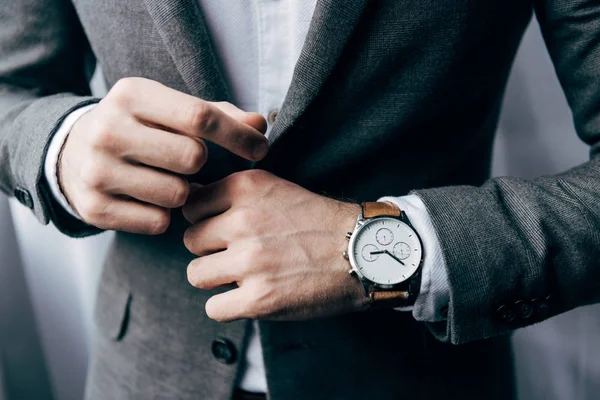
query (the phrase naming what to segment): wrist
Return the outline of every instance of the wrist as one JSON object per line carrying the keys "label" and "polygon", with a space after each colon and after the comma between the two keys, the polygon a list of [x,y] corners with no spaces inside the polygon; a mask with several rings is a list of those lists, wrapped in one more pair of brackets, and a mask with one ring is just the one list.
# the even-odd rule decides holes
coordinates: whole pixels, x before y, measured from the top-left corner
{"label": "wrist", "polygon": [[361,213],[361,205],[356,203],[343,202],[339,202],[337,211],[335,217],[337,224],[336,232],[341,232],[342,238],[347,232],[351,232],[354,230],[358,218]]}
{"label": "wrist", "polygon": [[59,174],[63,174],[60,170],[61,159],[65,143],[73,127],[80,117],[95,107],[96,103],[83,106],[71,112],[62,122],[50,141],[46,155],[44,165],[44,174],[54,200],[66,211],[75,218],[81,219],[72,208],[67,200],[62,185],[65,182],[62,182]]}
{"label": "wrist", "polygon": [[351,266],[351,273],[362,282],[366,296],[370,298],[372,305],[378,308],[388,308],[411,305],[415,300],[418,294],[420,283],[420,273],[423,256],[422,246],[419,236],[411,224],[406,214],[394,202],[365,202],[362,206],[353,231],[347,234],[348,244],[348,249],[344,254]]}

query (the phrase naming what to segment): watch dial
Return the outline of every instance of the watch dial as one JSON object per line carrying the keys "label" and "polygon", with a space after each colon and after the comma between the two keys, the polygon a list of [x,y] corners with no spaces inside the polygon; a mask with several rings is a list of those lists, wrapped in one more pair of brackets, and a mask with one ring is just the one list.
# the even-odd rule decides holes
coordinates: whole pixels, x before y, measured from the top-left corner
{"label": "watch dial", "polygon": [[395,256],[402,260],[403,260],[409,257],[411,253],[411,251],[410,247],[407,243],[403,242],[399,242],[394,245],[393,252]]}
{"label": "watch dial", "polygon": [[410,278],[419,267],[422,256],[422,248],[419,238],[414,230],[409,225],[395,218],[382,217],[369,220],[354,234],[350,244],[350,260],[362,276],[375,283],[383,285],[392,285],[400,283]]}
{"label": "watch dial", "polygon": [[376,234],[376,238],[377,242],[381,245],[389,245],[394,240],[394,236],[392,231],[390,229],[386,228],[379,228]]}
{"label": "watch dial", "polygon": [[372,262],[376,260],[379,256],[377,253],[378,249],[375,245],[368,244],[363,247],[361,254],[363,259],[368,262]]}

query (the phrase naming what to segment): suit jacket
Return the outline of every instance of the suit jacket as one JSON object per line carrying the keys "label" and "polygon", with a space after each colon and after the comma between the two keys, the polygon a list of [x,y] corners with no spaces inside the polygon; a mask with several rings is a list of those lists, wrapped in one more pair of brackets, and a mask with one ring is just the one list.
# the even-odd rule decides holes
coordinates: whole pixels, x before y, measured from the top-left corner
{"label": "suit jacket", "polygon": [[[263,168],[314,191],[360,201],[415,191],[426,204],[440,240],[449,276],[450,298],[447,320],[427,326],[415,322],[409,314],[390,311],[366,312],[307,322],[260,322],[270,399],[439,398],[508,399],[514,396],[512,362],[507,332],[600,299],[600,210],[597,205],[600,197],[600,5],[591,0],[319,0],[286,100],[270,136],[272,147],[268,157],[254,166],[212,145],[208,165],[193,179],[205,183],[246,168]],[[121,2],[89,0],[16,0],[0,7],[0,188],[30,207],[43,224],[53,221],[63,232],[78,237],[98,231],[69,218],[53,201],[41,176],[46,147],[59,122],[73,109],[97,100],[89,95],[88,79],[95,61],[101,65],[109,88],[122,77],[143,76],[207,100],[229,100],[228,89],[195,0],[130,0]],[[97,336],[94,342],[87,392],[87,399],[228,399],[239,372],[247,321],[222,324],[207,319],[203,303],[213,293],[192,288],[186,281],[186,265],[193,257],[182,245],[183,220],[179,215],[165,234],[154,237],[118,233],[105,263],[96,305]],[[591,146],[590,161],[562,174],[529,181],[507,177],[488,180],[491,149],[505,83],[521,36],[535,9],[570,104],[579,136]]]}

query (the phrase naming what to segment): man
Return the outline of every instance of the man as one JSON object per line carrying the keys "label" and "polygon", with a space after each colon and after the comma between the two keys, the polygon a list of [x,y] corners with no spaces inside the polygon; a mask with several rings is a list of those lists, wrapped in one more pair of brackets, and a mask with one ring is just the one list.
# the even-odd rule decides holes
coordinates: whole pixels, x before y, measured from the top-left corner
{"label": "man", "polygon": [[[63,232],[77,238],[111,228],[118,231],[103,272],[96,307],[97,329],[86,393],[88,399],[148,398],[193,399],[255,398],[287,399],[418,398],[505,399],[515,397],[508,332],[573,308],[600,300],[598,285],[600,168],[596,145],[600,136],[600,6],[591,1],[377,1],[355,0],[221,2],[205,0],[133,0],[125,2],[21,0],[2,7],[0,41],[1,62],[0,187],[32,209],[43,224],[51,221]],[[591,145],[591,161],[560,175],[528,181],[508,177],[489,180],[490,151],[502,96],[512,59],[535,8],[582,139]],[[111,90],[103,100],[89,97],[88,76],[96,59]]]}

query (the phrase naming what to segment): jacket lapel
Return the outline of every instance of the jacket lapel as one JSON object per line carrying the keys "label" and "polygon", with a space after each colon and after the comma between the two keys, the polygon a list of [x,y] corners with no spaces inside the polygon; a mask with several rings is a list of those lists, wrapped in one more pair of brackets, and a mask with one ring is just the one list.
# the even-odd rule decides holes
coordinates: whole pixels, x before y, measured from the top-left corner
{"label": "jacket lapel", "polygon": [[227,85],[224,80],[215,54],[212,47],[203,16],[199,7],[198,0],[144,0],[146,7],[178,70],[189,89],[191,94],[206,100],[216,101],[229,100],[229,95]]}
{"label": "jacket lapel", "polygon": [[[329,76],[348,40],[352,34],[369,0],[318,0],[305,42],[294,71],[290,87],[270,136],[271,143],[275,141],[281,136],[286,133],[315,97]],[[197,0],[143,0],[173,60],[184,81],[192,94],[206,100],[230,100],[230,95],[211,44],[206,25]]]}
{"label": "jacket lapel", "polygon": [[269,138],[272,143],[285,134],[316,96],[330,74],[340,56],[343,49],[354,30],[369,0],[318,0],[305,42],[294,71],[290,87]]}

